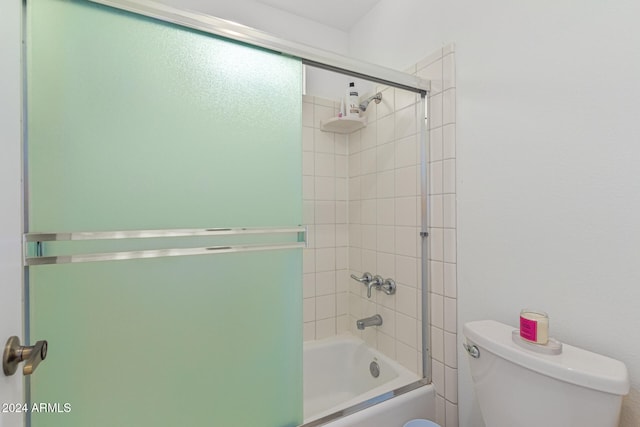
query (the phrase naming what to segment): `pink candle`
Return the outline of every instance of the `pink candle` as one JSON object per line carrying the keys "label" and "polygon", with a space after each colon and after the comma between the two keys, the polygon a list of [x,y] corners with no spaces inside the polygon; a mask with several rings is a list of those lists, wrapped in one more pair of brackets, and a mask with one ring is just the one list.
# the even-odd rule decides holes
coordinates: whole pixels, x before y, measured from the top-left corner
{"label": "pink candle", "polygon": [[549,324],[548,315],[544,312],[525,309],[520,312],[520,335],[523,339],[540,344],[547,344],[548,340],[548,328]]}

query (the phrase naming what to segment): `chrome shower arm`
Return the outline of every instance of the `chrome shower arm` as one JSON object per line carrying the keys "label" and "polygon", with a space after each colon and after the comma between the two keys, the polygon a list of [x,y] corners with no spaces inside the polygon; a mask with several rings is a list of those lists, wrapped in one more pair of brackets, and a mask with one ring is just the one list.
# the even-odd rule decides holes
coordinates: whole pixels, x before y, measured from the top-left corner
{"label": "chrome shower arm", "polygon": [[359,107],[361,111],[365,112],[368,106],[371,101],[375,101],[376,105],[380,103],[382,99],[382,94],[383,93],[379,92],[360,103]]}

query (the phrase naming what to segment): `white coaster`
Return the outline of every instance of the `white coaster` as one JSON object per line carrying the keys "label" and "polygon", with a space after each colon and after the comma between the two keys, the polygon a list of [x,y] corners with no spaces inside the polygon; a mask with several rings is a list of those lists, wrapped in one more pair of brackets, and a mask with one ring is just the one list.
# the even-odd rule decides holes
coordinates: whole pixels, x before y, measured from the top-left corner
{"label": "white coaster", "polygon": [[562,353],[562,343],[552,338],[549,338],[548,343],[544,345],[531,342],[527,341],[520,337],[519,330],[512,330],[512,339],[514,343],[523,348],[529,350],[539,353],[543,354],[552,355],[558,355]]}

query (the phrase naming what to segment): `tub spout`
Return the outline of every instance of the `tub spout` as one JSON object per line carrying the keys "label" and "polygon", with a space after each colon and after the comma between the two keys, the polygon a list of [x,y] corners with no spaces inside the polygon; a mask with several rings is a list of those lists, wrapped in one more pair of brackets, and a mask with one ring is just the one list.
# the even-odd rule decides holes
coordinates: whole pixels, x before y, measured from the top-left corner
{"label": "tub spout", "polygon": [[378,314],[375,315],[367,318],[357,320],[356,324],[358,329],[363,331],[366,327],[375,326],[380,326],[383,324],[383,320],[381,316]]}

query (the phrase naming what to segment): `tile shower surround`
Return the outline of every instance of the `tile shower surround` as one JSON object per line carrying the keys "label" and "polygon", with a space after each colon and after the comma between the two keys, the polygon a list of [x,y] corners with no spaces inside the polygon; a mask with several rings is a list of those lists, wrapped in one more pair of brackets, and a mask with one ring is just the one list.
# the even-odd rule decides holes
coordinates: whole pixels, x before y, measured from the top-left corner
{"label": "tile shower surround", "polygon": [[[370,103],[366,113],[368,126],[347,136],[319,131],[320,121],[337,115],[340,102],[306,96],[303,100],[303,177],[304,221],[309,227],[309,247],[304,254],[304,340],[314,340],[345,332],[354,334],[416,373],[421,373],[421,308],[420,175],[420,152],[417,115],[419,96],[399,89],[380,87],[384,100],[379,104]],[[436,422],[445,427],[458,427],[457,395],[456,300],[456,215],[455,84],[454,45],[448,45],[406,71],[432,81],[429,102],[430,119],[429,170],[429,268],[430,276],[432,376],[436,391]],[[362,275],[364,271],[395,279],[398,287],[393,297],[374,290],[371,299],[367,299],[365,286],[351,279],[348,274]],[[383,326],[358,331],[355,320],[377,313],[383,317]]]}

